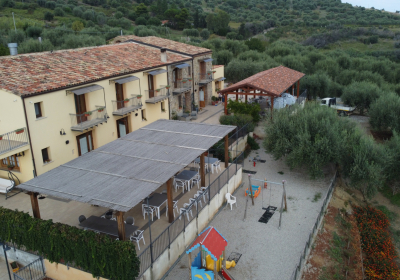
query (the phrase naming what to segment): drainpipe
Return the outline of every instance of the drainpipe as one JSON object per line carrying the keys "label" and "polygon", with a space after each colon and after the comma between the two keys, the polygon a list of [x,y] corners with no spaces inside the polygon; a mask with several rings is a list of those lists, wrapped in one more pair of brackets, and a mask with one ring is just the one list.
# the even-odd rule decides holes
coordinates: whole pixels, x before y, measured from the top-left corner
{"label": "drainpipe", "polygon": [[28,136],[30,148],[32,158],[33,166],[34,169],[33,172],[34,177],[38,176],[37,175],[35,162],[31,139],[29,125],[26,110],[25,102],[25,98],[23,97],[21,97],[24,111],[25,118],[27,129]]}
{"label": "drainpipe", "polygon": [[[171,116],[170,103],[170,93],[169,89],[167,89],[168,91],[167,96],[168,94],[168,106],[169,120],[171,120]],[[169,71],[171,70],[171,66],[167,66],[167,85],[169,85]]]}

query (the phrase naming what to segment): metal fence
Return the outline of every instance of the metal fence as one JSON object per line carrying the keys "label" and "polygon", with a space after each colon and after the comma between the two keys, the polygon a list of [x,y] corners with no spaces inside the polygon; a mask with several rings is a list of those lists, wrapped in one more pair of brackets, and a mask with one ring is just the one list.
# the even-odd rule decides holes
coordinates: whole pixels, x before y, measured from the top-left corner
{"label": "metal fence", "polygon": [[184,232],[189,223],[196,219],[200,213],[211,200],[229,180],[243,165],[244,159],[244,153],[241,153],[207,188],[203,196],[200,196],[193,201],[188,208],[192,210],[187,213],[182,213],[158,236],[154,239],[150,245],[138,256],[140,260],[140,269],[139,278],[166,250],[170,248],[171,243],[183,232]]}
{"label": "metal fence", "polygon": [[28,138],[26,128],[24,127],[11,132],[3,133],[5,134],[0,134],[0,154],[13,150],[28,144]]}
{"label": "metal fence", "polygon": [[298,280],[301,276],[301,270],[304,264],[307,259],[308,254],[313,243],[314,238],[318,232],[320,223],[323,218],[325,214],[326,209],[328,205],[332,194],[335,188],[337,176],[337,171],[331,181],[329,188],[318,216],[313,228],[312,229],[306,242],[304,249],[301,254],[299,261],[294,270],[290,279],[291,280]]}
{"label": "metal fence", "polygon": [[305,89],[303,93],[296,99],[296,103],[299,104],[300,104],[305,100],[307,100],[307,89]]}
{"label": "metal fence", "polygon": [[14,280],[40,280],[46,277],[45,271],[42,258],[38,258],[38,259],[34,261],[28,265],[22,268],[18,271],[14,273],[13,272],[14,278]]}

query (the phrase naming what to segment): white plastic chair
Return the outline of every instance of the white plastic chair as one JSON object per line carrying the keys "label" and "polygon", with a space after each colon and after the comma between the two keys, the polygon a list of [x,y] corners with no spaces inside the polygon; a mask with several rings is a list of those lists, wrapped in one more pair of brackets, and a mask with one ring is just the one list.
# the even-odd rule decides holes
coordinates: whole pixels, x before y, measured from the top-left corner
{"label": "white plastic chair", "polygon": [[175,179],[175,191],[178,191],[178,188],[182,188],[182,189],[183,194],[186,186],[185,182],[182,181],[178,179]]}
{"label": "white plastic chair", "polygon": [[153,222],[153,213],[156,213],[156,209],[153,207],[145,205],[143,205],[143,213],[144,219],[146,219],[145,216],[146,214],[150,215],[151,213],[152,220]]}
{"label": "white plastic chair", "polygon": [[236,206],[237,208],[236,197],[233,196],[229,193],[228,193],[225,195],[228,205],[229,203],[232,211],[232,204],[236,204]]}
{"label": "white plastic chair", "polygon": [[[201,195],[201,194],[196,193],[195,195],[194,193],[194,199],[190,199],[190,202],[192,202],[192,200],[197,200],[197,198],[201,197],[200,198],[199,200],[198,198],[199,203],[200,203],[202,209]],[[196,206],[197,208],[197,203]]]}
{"label": "white plastic chair", "polygon": [[[176,208],[177,214],[179,214],[178,206],[177,205],[178,201],[173,201],[173,214],[175,219],[175,212],[174,212]],[[168,205],[167,203],[166,211],[166,215],[168,218]]]}
{"label": "white plastic chair", "polygon": [[192,179],[192,183],[197,185],[198,189],[200,188],[201,178],[200,174],[198,174]]}
{"label": "white plastic chair", "polygon": [[218,174],[218,168],[220,172],[221,170],[220,161],[218,161],[212,164],[212,173],[214,172],[214,168]]}
{"label": "white plastic chair", "polygon": [[[185,208],[180,208],[180,214],[185,213],[186,213],[188,221],[189,221],[189,211],[193,219],[192,209],[191,211],[191,209],[192,205],[187,203],[186,203],[182,206]],[[181,218],[183,216],[180,216],[180,220]]]}
{"label": "white plastic chair", "polygon": [[139,241],[142,240],[143,240],[144,245],[145,245],[145,241],[143,236],[143,232],[145,231],[137,230],[130,236],[130,239],[133,243],[133,241],[136,242],[139,249],[140,251]]}

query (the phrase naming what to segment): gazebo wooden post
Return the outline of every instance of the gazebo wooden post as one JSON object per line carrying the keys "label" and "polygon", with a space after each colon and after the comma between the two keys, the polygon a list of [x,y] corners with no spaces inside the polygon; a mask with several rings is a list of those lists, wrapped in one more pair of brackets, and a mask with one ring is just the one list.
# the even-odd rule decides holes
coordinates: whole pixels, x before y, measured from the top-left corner
{"label": "gazebo wooden post", "polygon": [[236,101],[238,101],[238,93],[236,93]]}
{"label": "gazebo wooden post", "polygon": [[38,193],[30,192],[29,195],[30,195],[31,203],[32,207],[33,215],[35,218],[41,219],[39,206],[38,199]]}
{"label": "gazebo wooden post", "polygon": [[273,116],[274,101],[274,98],[276,97],[272,96],[271,97],[271,120]]}
{"label": "gazebo wooden post", "polygon": [[200,169],[201,183],[201,187],[205,187],[205,154],[203,154],[205,153],[201,154],[200,159]]}
{"label": "gazebo wooden post", "polygon": [[295,85],[293,83],[292,87],[292,91],[291,95],[294,96],[294,89]]}
{"label": "gazebo wooden post", "polygon": [[227,115],[228,109],[227,110],[227,106],[228,100],[227,102],[228,97],[228,93],[225,93],[224,103],[225,109],[225,115]]}
{"label": "gazebo wooden post", "polygon": [[174,211],[173,206],[173,186],[173,178],[170,178],[167,182],[167,199],[168,217],[169,223],[171,223],[174,221],[173,212]]}
{"label": "gazebo wooden post", "polygon": [[229,162],[229,151],[228,153],[229,145],[229,139],[227,134],[224,139],[224,143],[225,157],[224,156],[225,160],[225,168],[228,168]]}
{"label": "gazebo wooden post", "polygon": [[248,101],[248,96],[246,91],[245,98],[245,103],[249,102]]}
{"label": "gazebo wooden post", "polygon": [[118,236],[119,240],[125,241],[126,240],[125,229],[125,225],[123,217],[124,213],[125,212],[117,211],[116,215],[118,227]]}
{"label": "gazebo wooden post", "polygon": [[300,82],[299,80],[297,83],[297,98],[299,98]]}

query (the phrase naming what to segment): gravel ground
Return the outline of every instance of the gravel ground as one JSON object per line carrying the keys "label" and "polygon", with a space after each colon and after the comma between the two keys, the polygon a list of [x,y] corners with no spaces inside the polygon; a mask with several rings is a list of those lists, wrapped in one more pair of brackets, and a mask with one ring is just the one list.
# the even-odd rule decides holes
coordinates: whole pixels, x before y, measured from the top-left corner
{"label": "gravel ground", "polygon": [[[258,163],[254,168],[252,162],[245,160],[245,169],[257,171],[253,178],[261,179],[266,177],[268,181],[279,182],[286,180],[286,187],[288,211],[283,213],[281,229],[279,231],[279,212],[276,212],[267,224],[257,222],[263,213],[262,207],[266,207],[270,204],[280,208],[282,193],[282,188],[278,185],[268,184],[268,189],[263,191],[255,201],[255,205],[251,206],[251,200],[248,201],[246,220],[244,216],[247,197],[244,196],[244,191],[248,184],[248,175],[244,174],[243,181],[245,185],[236,192],[237,202],[237,208],[234,207],[232,212],[227,206],[218,214],[211,223],[228,241],[226,256],[228,257],[231,252],[238,252],[242,254],[237,266],[228,270],[236,280],[248,279],[267,280],[285,280],[290,278],[304,248],[306,241],[315,222],[335,170],[330,167],[325,170],[325,178],[317,180],[310,180],[306,172],[299,169],[290,171],[283,161],[276,161],[261,149],[257,151],[260,158],[266,160],[266,163]],[[165,279],[169,280],[184,279],[189,279],[189,272],[187,255],[184,255],[180,261]],[[313,201],[317,193],[321,193],[321,198]],[[249,157],[253,157],[257,154],[253,151]],[[283,175],[279,174],[279,170],[285,173]]]}

